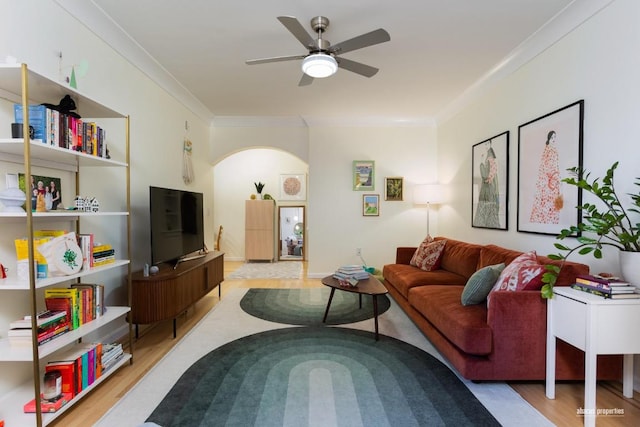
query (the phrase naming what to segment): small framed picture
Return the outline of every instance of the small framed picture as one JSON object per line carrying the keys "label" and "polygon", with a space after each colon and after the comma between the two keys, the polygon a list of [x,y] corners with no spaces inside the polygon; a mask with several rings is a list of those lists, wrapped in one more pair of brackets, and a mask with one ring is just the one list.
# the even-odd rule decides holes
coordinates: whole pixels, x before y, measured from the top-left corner
{"label": "small framed picture", "polygon": [[353,191],[371,191],[375,190],[375,161],[357,160],[353,162],[353,168],[352,172],[353,180]]}
{"label": "small framed picture", "polygon": [[306,199],[306,174],[302,173],[298,174],[280,174],[280,195],[279,200],[293,200],[302,201]]}
{"label": "small framed picture", "polygon": [[380,196],[377,194],[363,194],[363,216],[379,216],[379,206]]}
{"label": "small framed picture", "polygon": [[509,131],[507,131],[472,146],[472,227],[508,230],[508,199]]}
{"label": "small framed picture", "polygon": [[403,201],[403,177],[385,177],[385,201]]}

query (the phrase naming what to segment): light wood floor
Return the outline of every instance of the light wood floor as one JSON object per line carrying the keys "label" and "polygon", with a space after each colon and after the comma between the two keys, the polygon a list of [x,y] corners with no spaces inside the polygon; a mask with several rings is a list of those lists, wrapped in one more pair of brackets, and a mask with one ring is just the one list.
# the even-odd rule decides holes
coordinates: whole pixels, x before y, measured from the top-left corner
{"label": "light wood floor", "polygon": [[[134,363],[125,366],[61,416],[52,425],[56,427],[86,427],[94,424],[138,381],[170,350],[175,343],[190,329],[214,306],[219,302],[218,290],[216,288],[178,319],[177,339],[172,339],[172,321],[161,322],[150,327],[141,327],[138,340],[134,344]],[[576,415],[577,408],[583,407],[584,387],[579,383],[557,383],[555,400],[546,399],[544,392],[544,381],[536,382],[516,383],[510,385],[532,405],[558,426],[582,426],[583,418]],[[633,400],[622,397],[621,383],[603,383],[598,385],[597,394],[597,407],[605,409],[623,409],[624,416],[602,416],[597,419],[597,426],[627,426],[640,425],[640,395],[636,394]],[[223,282],[222,295],[233,288],[283,288],[322,287],[319,279],[287,280],[231,280]],[[225,277],[243,263],[226,261],[225,266]]]}

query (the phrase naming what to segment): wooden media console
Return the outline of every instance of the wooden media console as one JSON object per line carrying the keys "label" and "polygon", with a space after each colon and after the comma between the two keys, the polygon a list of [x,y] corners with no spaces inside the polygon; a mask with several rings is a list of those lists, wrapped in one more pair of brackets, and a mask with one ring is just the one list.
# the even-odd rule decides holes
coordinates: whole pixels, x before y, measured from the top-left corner
{"label": "wooden media console", "polygon": [[169,264],[162,264],[158,273],[144,277],[142,270],[132,274],[132,295],[131,308],[132,322],[136,327],[136,338],[138,334],[138,324],[147,324],[169,319],[173,319],[173,336],[176,337],[176,318],[217,286],[219,295],[221,296],[220,286],[224,278],[224,252],[213,251],[200,258],[194,259],[180,263],[175,267]]}

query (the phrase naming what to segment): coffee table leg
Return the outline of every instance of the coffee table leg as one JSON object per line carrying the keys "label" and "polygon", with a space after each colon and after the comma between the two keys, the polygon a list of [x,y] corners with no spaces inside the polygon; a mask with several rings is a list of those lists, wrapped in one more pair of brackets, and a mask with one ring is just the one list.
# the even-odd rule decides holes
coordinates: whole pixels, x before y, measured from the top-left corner
{"label": "coffee table leg", "polygon": [[333,297],[335,292],[335,288],[331,288],[330,294],[326,309],[324,314],[323,323],[325,323],[332,300]]}
{"label": "coffee table leg", "polygon": [[375,336],[376,342],[379,338],[378,327],[378,306],[377,295],[373,295],[373,304],[374,312],[375,332]]}

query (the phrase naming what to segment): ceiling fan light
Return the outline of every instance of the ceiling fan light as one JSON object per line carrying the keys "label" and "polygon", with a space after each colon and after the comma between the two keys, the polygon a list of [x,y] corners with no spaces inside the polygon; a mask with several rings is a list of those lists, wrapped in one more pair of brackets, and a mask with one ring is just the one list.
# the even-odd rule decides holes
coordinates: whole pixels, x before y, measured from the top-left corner
{"label": "ceiling fan light", "polygon": [[336,73],[338,66],[337,62],[333,56],[320,53],[312,54],[304,58],[302,65],[302,71],[306,74],[314,78],[323,78],[328,77]]}

